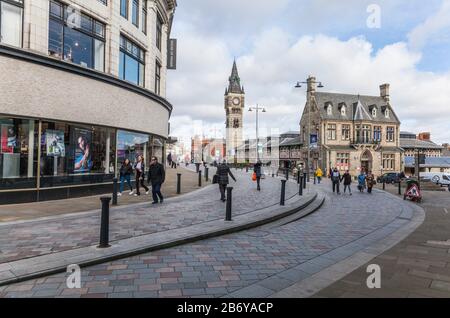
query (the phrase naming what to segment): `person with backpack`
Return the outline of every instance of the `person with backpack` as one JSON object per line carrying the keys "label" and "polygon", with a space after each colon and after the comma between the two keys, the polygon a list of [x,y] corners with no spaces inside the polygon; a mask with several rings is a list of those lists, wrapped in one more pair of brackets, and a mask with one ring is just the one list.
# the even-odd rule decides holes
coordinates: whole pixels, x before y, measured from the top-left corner
{"label": "person with backpack", "polygon": [[349,191],[350,196],[351,194],[352,196],[351,188],[350,186],[352,182],[352,178],[349,172],[349,170],[346,170],[346,171],[341,178],[341,182],[344,181],[344,195],[346,192],[347,187]]}
{"label": "person with backpack", "polygon": [[340,174],[337,168],[334,168],[331,174],[331,178],[333,190],[333,193],[337,192],[337,194],[340,194]]}
{"label": "person with backpack", "polygon": [[120,171],[120,189],[118,195],[119,196],[121,196],[124,189],[124,182],[126,181],[130,189],[130,193],[128,194],[132,195],[133,194],[133,190],[131,182],[131,175],[133,172],[133,168],[131,164],[129,159],[125,159],[121,166]]}

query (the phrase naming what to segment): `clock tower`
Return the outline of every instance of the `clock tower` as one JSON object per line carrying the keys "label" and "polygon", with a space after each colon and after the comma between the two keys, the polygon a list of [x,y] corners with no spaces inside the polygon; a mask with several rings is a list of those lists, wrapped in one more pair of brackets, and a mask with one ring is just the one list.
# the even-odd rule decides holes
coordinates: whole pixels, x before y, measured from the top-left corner
{"label": "clock tower", "polygon": [[245,102],[245,96],[244,87],[241,86],[237,68],[236,61],[234,61],[231,74],[229,78],[229,85],[225,91],[224,106],[226,114],[226,148],[227,160],[235,162],[237,157],[237,148],[243,144],[243,114]]}

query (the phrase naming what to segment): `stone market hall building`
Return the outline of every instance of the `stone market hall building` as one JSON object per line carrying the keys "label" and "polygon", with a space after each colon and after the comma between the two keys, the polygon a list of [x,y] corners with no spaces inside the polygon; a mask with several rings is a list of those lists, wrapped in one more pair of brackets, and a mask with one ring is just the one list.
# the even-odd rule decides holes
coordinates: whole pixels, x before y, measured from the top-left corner
{"label": "stone market hall building", "polygon": [[168,58],[168,41],[177,0],[0,0],[0,204],[38,201],[107,193],[111,191],[112,181],[125,158],[134,162],[137,155],[144,155],[147,168],[152,155],[164,161],[164,148],[168,133],[168,123],[173,107],[166,99],[166,74]]}
{"label": "stone market hall building", "polygon": [[[400,147],[399,134],[400,122],[390,103],[389,84],[380,85],[380,96],[363,96],[346,94],[318,92],[316,90],[314,77],[308,77],[307,100],[301,120],[300,125],[301,138],[305,145],[302,149],[302,155],[304,162],[308,162],[307,157],[308,146],[310,149],[310,167],[311,171],[315,170],[319,165],[326,174],[332,167],[337,167],[341,172],[348,169],[354,177],[362,170],[367,171],[371,170],[377,177],[386,172],[401,172],[402,152]],[[308,137],[309,132],[313,138]]]}

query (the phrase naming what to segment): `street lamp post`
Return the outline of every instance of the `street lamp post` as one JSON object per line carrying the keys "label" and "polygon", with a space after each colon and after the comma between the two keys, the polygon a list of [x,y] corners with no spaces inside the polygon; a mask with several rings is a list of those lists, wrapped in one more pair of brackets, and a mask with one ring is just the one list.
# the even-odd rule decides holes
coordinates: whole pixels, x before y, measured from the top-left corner
{"label": "street lamp post", "polygon": [[[310,168],[311,170],[310,161],[310,152],[311,146],[310,148],[311,134],[311,107],[308,102],[308,98],[307,96],[308,112],[308,141],[307,158],[306,163],[307,171],[307,179],[309,183],[310,181]],[[295,88],[302,88],[301,84],[319,84],[317,88],[323,88],[322,82],[318,82],[314,80],[313,79],[302,82],[297,82]],[[309,93],[310,86],[309,88],[308,86],[308,92],[306,93]]]}
{"label": "street lamp post", "polygon": [[257,103],[256,107],[249,107],[248,111],[251,112],[254,110],[256,111],[256,147],[257,157],[257,161],[259,161],[259,140],[258,123],[259,119],[258,118],[258,114],[260,110],[264,113],[266,112],[266,109],[264,107],[260,107]]}

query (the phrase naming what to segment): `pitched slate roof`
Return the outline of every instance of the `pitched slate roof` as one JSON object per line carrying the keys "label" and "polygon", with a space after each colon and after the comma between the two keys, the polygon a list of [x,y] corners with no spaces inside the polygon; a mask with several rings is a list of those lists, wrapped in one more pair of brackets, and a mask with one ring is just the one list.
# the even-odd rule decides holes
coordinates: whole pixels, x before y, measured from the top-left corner
{"label": "pitched slate roof", "polygon": [[299,146],[303,144],[301,141],[300,137],[297,137],[293,138],[287,138],[280,143],[280,146]]}
{"label": "pitched slate roof", "polygon": [[400,138],[400,146],[405,149],[411,148],[418,149],[443,149],[445,148],[439,145],[438,145],[431,141],[427,141],[416,139],[404,138]]}
{"label": "pitched slate roof", "polygon": [[[354,120],[356,115],[358,115],[357,120],[361,120],[360,118],[370,121],[399,124],[400,122],[391,106],[389,106],[383,98],[378,96],[372,96],[358,95],[334,93],[320,92],[316,92],[315,95],[317,104],[320,114],[323,119],[344,120]],[[346,108],[346,114],[344,117],[341,113],[341,108],[345,106]],[[389,109],[389,118],[385,118],[384,111],[385,109]],[[332,109],[331,115],[328,115],[327,110],[328,105],[331,105]],[[377,108],[376,117],[372,117],[372,109]],[[359,99],[360,105],[357,103]]]}
{"label": "pitched slate roof", "polygon": [[[422,164],[419,166],[424,167],[447,168],[450,168],[450,157],[426,157],[425,160],[425,164]],[[406,168],[407,167],[414,167],[415,165],[415,157],[407,156],[405,156],[404,160]]]}

